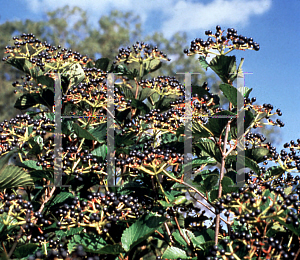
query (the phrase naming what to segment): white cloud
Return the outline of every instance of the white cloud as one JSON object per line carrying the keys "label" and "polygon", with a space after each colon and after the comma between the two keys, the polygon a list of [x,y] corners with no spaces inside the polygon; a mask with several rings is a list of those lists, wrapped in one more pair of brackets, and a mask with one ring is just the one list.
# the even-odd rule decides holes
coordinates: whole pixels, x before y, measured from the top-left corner
{"label": "white cloud", "polygon": [[[197,30],[212,29],[218,24],[222,25],[226,23],[232,27],[238,26],[239,27],[248,25],[251,17],[255,15],[262,15],[270,9],[271,5],[271,0],[249,0],[245,1],[237,0],[214,0],[206,4],[199,2],[190,2],[186,0],[172,0],[166,1],[154,0],[143,1],[139,0],[88,0],[84,1],[80,0],[75,0],[71,1],[67,0],[26,0],[27,4],[32,11],[37,13],[42,10],[51,11],[68,5],[71,7],[77,6],[86,11],[92,24],[96,24],[101,16],[109,14],[111,10],[119,9],[125,12],[132,11],[135,15],[139,15],[143,24],[143,28],[147,27],[154,31],[161,31],[167,39],[178,31],[190,32]],[[162,21],[161,26],[154,27],[150,25],[152,20]],[[163,18],[158,20],[159,16]]]}
{"label": "white cloud", "polygon": [[208,4],[196,3],[188,3],[185,1],[177,1],[173,8],[168,11],[171,18],[165,21],[164,22],[161,28],[165,36],[170,37],[175,31],[180,31],[201,30],[213,28],[218,24],[231,24],[231,26],[239,25],[239,27],[247,25],[252,15],[264,14],[271,6],[271,0],[252,0],[248,1],[232,0],[215,0]]}

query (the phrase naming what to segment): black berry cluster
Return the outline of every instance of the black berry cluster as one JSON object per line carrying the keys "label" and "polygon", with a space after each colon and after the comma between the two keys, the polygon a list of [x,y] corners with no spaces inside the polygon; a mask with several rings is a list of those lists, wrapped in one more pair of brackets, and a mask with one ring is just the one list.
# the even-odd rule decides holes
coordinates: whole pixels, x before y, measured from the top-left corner
{"label": "black berry cluster", "polygon": [[[209,50],[218,50],[222,54],[226,54],[235,49],[242,50],[251,49],[257,51],[261,48],[258,43],[254,41],[252,37],[247,37],[242,35],[238,35],[236,29],[232,28],[228,28],[225,35],[225,30],[221,30],[221,26],[216,26],[216,32],[213,34],[212,30],[205,31],[205,35],[209,36],[206,41],[201,38],[197,38],[191,42],[190,50],[186,49],[185,48],[184,53],[188,55],[200,54],[206,56],[210,53],[215,54]],[[226,53],[225,52],[226,49],[228,49]]]}

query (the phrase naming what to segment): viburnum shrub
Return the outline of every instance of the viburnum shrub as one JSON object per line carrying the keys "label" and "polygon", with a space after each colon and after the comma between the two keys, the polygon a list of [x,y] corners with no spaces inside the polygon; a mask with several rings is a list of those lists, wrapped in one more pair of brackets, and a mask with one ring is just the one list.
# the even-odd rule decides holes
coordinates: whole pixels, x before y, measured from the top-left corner
{"label": "viburnum shrub", "polygon": [[[300,139],[286,143],[280,154],[262,134],[250,132],[254,128],[270,125],[285,126],[280,120],[269,118],[283,115],[279,109],[274,112],[272,104],[255,105],[256,97],[250,98],[251,89],[244,87],[239,90],[232,85],[241,69],[242,60],[237,69],[236,57],[226,55],[234,50],[259,50],[259,44],[252,39],[238,34],[233,27],[224,32],[218,25],[215,33],[206,30],[207,40],[193,39],[189,50],[183,50],[188,56],[199,54],[200,65],[206,69],[211,68],[221,79],[220,89],[230,104],[228,110],[221,109],[218,95],[212,94],[206,81],[192,88],[191,106],[193,115],[192,124],[192,178],[185,178],[185,127],[186,87],[174,76],[161,76],[150,79],[149,74],[159,69],[164,61],[169,61],[166,54],[142,42],[137,42],[132,47],[122,48],[113,62],[105,58],[94,61],[72,50],[49,44],[38,39],[32,34],[23,34],[19,37],[14,37],[14,46],[6,46],[3,60],[24,73],[24,77],[12,84],[17,94],[21,93],[14,106],[25,113],[0,123],[0,237],[1,259],[178,259],[297,259],[299,252],[300,232],[298,214],[300,188],[298,186],[299,176],[293,177],[291,171],[300,171],[300,157],[296,153],[300,148]],[[55,121],[54,84],[58,72],[61,76],[62,96],[62,115],[82,116],[77,118],[62,118],[62,167],[61,186],[54,186],[55,172],[54,133],[57,122]],[[237,133],[237,116],[244,109],[244,157],[246,173],[244,187],[236,187],[237,146],[242,145],[242,140]],[[108,185],[107,124],[109,116],[114,117],[115,167],[118,185],[112,186]],[[114,73],[114,115],[108,110],[108,73]],[[237,105],[238,91],[244,93],[244,105],[241,109]],[[206,211],[214,216],[211,223],[204,225],[204,221],[209,220]],[[209,63],[206,59],[212,53],[216,55]],[[278,165],[265,168],[269,161]],[[16,159],[11,163],[12,155]]]}

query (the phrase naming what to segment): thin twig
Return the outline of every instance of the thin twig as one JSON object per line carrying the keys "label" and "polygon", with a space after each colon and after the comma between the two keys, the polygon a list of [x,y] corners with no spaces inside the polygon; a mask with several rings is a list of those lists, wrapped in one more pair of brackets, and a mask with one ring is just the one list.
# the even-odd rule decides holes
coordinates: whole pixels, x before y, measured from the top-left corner
{"label": "thin twig", "polygon": [[[7,256],[9,260],[14,251],[17,245],[18,241],[21,237],[23,232],[23,230],[21,227],[20,230],[18,234],[15,239],[14,243],[11,249],[7,255]],[[27,212],[26,215],[26,219],[30,218],[29,217],[29,212]]]}
{"label": "thin twig", "polygon": [[[216,215],[218,214],[214,212],[210,207],[194,197],[191,193],[190,196],[202,205],[212,212],[212,213]],[[221,217],[219,218],[227,224],[227,225],[231,225],[233,223],[232,221],[228,221],[227,219],[227,221]]]}
{"label": "thin twig", "polygon": [[[228,136],[228,135],[230,128],[230,121],[228,121],[226,128],[225,137],[223,147],[222,159],[220,175],[219,187],[218,194],[218,198],[221,198],[222,194],[222,181],[224,174],[225,165],[226,153],[226,147]],[[215,245],[219,244],[218,243],[219,228],[220,220],[220,213],[216,215],[216,223],[215,232]]]}
{"label": "thin twig", "polygon": [[182,232],[182,231],[179,224],[176,216],[174,216],[174,219],[178,228],[180,234],[187,244],[189,247],[190,245],[190,244],[188,240],[186,238]]}
{"label": "thin twig", "polygon": [[157,230],[155,230],[155,233],[159,234],[165,241],[165,242],[171,246],[171,245],[166,239],[163,234],[162,234]]}
{"label": "thin twig", "polygon": [[[299,248],[294,258],[294,260],[297,260],[298,256],[300,253],[300,248]],[[300,243],[300,238],[298,238],[298,239]]]}
{"label": "thin twig", "polygon": [[168,234],[170,240],[172,244],[174,243],[171,233],[168,226],[166,222],[165,221],[164,225]]}

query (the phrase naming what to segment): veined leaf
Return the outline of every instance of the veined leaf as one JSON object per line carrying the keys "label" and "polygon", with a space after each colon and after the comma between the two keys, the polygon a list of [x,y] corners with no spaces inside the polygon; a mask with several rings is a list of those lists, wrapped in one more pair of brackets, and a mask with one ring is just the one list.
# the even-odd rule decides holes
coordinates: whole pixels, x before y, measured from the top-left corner
{"label": "veined leaf", "polygon": [[220,78],[224,83],[228,83],[233,82],[236,78],[237,77],[236,70],[236,57],[234,56],[228,56],[220,55],[215,57],[210,61],[209,66]]}
{"label": "veined leaf", "polygon": [[124,230],[124,231],[121,238],[122,245],[126,252],[127,252],[134,246],[143,241],[159,227],[166,219],[165,217],[160,217],[153,215],[155,214],[149,213],[151,214],[144,215],[128,228]]}
{"label": "veined leaf", "polygon": [[34,186],[33,180],[29,174],[21,168],[13,165],[9,165],[1,168],[0,173],[0,189],[13,188],[30,186]]}
{"label": "veined leaf", "polygon": [[183,250],[177,247],[169,246],[164,252],[162,256],[163,259],[175,259],[182,258],[186,259],[187,257],[186,252]]}

